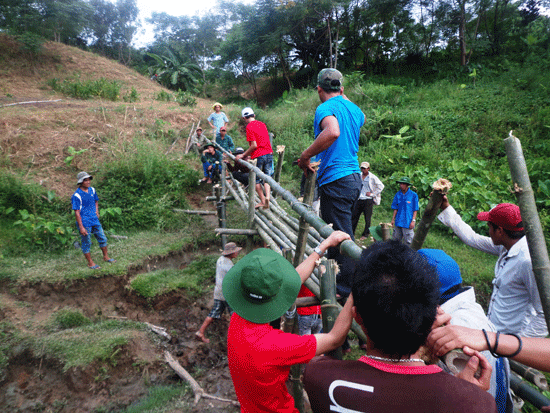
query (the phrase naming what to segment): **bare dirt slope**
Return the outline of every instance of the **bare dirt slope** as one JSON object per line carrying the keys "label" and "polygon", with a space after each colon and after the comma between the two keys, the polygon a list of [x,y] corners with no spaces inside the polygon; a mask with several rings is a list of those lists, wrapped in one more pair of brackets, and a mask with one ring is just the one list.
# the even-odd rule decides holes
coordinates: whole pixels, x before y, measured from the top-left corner
{"label": "bare dirt slope", "polygon": [[[193,108],[182,107],[174,102],[162,102],[155,99],[159,92],[165,89],[155,82],[116,62],[76,48],[51,42],[45,44],[43,56],[38,59],[29,59],[10,38],[0,35],[0,154],[8,158],[3,163],[12,168],[26,171],[29,178],[33,179],[62,196],[72,193],[74,177],[78,169],[90,169],[107,155],[113,142],[122,143],[138,135],[145,135],[160,124],[166,129],[172,129],[180,132],[181,138],[175,148],[176,152],[183,149],[192,126],[200,121],[203,127],[211,110],[211,102],[197,98],[197,106]],[[55,92],[46,83],[53,78],[63,79],[77,75],[83,80],[97,80],[101,78],[118,81],[122,85],[120,101],[115,102],[97,99],[87,100],[73,99]],[[83,155],[76,157],[70,168],[63,161],[69,154],[69,146],[79,150],[88,149]],[[131,91],[132,86],[138,93],[140,101],[132,103],[123,102],[123,96]]]}
{"label": "bare dirt slope", "polygon": [[[218,253],[216,248],[201,251],[178,251],[168,257],[151,257],[140,265],[129,269],[127,276],[91,279],[67,285],[45,283],[15,287],[7,282],[0,283],[0,322],[6,320],[24,331],[26,326],[46,320],[54,312],[65,307],[80,309],[87,317],[95,318],[99,316],[144,321],[167,328],[173,337],[171,341],[161,339],[151,340],[150,332],[135,333],[129,345],[125,346],[115,364],[106,368],[105,363],[91,365],[85,369],[70,369],[64,373],[61,362],[36,355],[16,346],[6,377],[0,377],[0,412],[118,412],[143,397],[151,386],[181,382],[161,357],[164,350],[170,351],[184,367],[189,370],[207,392],[221,397],[235,398],[227,366],[225,340],[228,318],[213,324],[208,331],[211,343],[207,345],[195,339],[194,333],[210,309],[212,294],[198,300],[191,300],[181,291],[149,301],[139,298],[126,288],[130,277],[149,268],[175,267],[183,268],[198,254]],[[153,97],[164,89],[156,83],[113,61],[61,44],[47,43],[41,59],[29,59],[10,38],[0,34],[0,167],[20,173],[62,197],[68,197],[74,190],[74,181],[77,170],[92,171],[112,150],[137,136],[147,136],[148,131],[161,124],[181,132],[181,139],[173,150],[180,153],[191,128],[200,120],[204,124],[213,103],[197,98],[197,107],[184,109],[173,102],[159,102]],[[122,83],[122,96],[134,86],[141,100],[134,103],[72,99],[52,91],[45,83],[53,77],[62,78],[77,75],[84,79],[104,78]],[[210,412],[230,412],[239,410],[225,403],[212,400],[202,401],[196,406],[192,405],[193,395],[189,391],[177,411]],[[70,147],[88,150],[68,165],[64,162]],[[208,192],[206,188],[190,201],[197,208]],[[201,209],[212,208],[207,203]]]}

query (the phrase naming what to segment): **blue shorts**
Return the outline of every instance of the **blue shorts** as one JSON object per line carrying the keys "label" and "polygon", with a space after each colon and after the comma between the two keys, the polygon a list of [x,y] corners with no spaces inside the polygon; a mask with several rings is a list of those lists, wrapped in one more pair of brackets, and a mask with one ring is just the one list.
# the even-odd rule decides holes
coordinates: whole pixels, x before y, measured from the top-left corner
{"label": "blue shorts", "polygon": [[[90,227],[85,227],[86,231],[87,231],[88,235],[84,236],[81,235],[81,248],[84,254],[90,253],[91,244],[92,240],[91,238],[92,234],[95,236],[99,244],[100,248],[107,247],[107,239],[102,228],[101,224],[97,224],[99,225],[94,225]],[[79,230],[78,225],[76,230],[80,231]]]}
{"label": "blue shorts", "polygon": [[[260,156],[258,158],[254,158],[258,161],[256,165],[258,169],[259,169],[265,174],[271,177],[272,176],[274,171],[273,168],[273,155],[271,154],[268,154]],[[264,183],[262,179],[257,176],[256,177],[256,184],[260,183]]]}
{"label": "blue shorts", "polygon": [[225,301],[214,299],[214,304],[208,316],[214,319],[219,319],[226,308],[227,308],[230,315],[234,312],[233,311],[227,302]]}

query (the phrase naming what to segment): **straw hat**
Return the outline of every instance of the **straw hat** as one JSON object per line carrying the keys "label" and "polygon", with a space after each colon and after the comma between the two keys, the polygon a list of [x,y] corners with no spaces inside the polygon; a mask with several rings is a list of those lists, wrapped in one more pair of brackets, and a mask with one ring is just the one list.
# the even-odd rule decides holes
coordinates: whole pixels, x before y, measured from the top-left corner
{"label": "straw hat", "polygon": [[232,242],[230,242],[225,245],[225,249],[222,251],[222,255],[226,256],[240,251],[242,248],[237,246],[236,243]]}

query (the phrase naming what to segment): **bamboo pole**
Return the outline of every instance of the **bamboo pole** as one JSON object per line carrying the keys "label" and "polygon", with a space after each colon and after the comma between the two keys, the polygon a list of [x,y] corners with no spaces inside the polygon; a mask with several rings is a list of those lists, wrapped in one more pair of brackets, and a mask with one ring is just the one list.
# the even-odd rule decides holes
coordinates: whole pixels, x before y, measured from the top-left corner
{"label": "bamboo pole", "polygon": [[443,196],[446,195],[451,186],[452,186],[448,180],[444,179],[440,179],[432,185],[433,190],[421,220],[415,230],[414,236],[410,247],[415,250],[421,249],[427,235],[435,219],[439,212],[440,207],[443,200]]}
{"label": "bamboo pole", "polygon": [[509,361],[511,370],[515,372],[522,377],[535,385],[542,391],[548,391],[548,383],[545,375],[541,372],[537,370],[510,359]]}
{"label": "bamboo pole", "polygon": [[298,297],[295,302],[296,307],[307,307],[320,305],[320,302],[318,298],[314,296],[310,296],[308,297]]}
{"label": "bamboo pole", "polygon": [[215,232],[218,234],[239,235],[258,235],[258,231],[255,229],[240,229],[220,228],[215,228]]}
{"label": "bamboo pole", "polygon": [[[216,201],[216,197],[214,196],[208,196],[204,199],[207,201]],[[225,201],[234,200],[233,196],[225,196],[224,199],[227,200]]]}
{"label": "bamboo pole", "polygon": [[284,160],[285,150],[285,146],[283,145],[278,145],[277,148],[278,158],[277,165],[274,178],[276,182],[280,182],[280,177],[282,169],[283,162]]}
{"label": "bamboo pole", "polygon": [[[255,187],[256,173],[254,169],[250,169],[249,173],[248,200],[248,227],[253,229],[254,225],[255,205]],[[247,241],[247,254],[253,250],[253,245],[252,238],[248,236]]]}
{"label": "bamboo pole", "polygon": [[[328,260],[324,259],[321,264],[325,266],[325,271],[320,278],[320,296],[323,327],[323,331],[327,333],[331,331],[338,315],[340,311],[336,299],[336,282],[337,264],[335,260]],[[341,346],[328,354],[335,358],[341,360],[343,355]]]}
{"label": "bamboo pole", "polygon": [[202,210],[192,210],[178,209],[174,208],[173,211],[176,212],[180,212],[189,214],[206,215],[216,215],[217,213],[216,211]]}
{"label": "bamboo pole", "polygon": [[[309,232],[309,225],[304,218],[300,218],[299,229],[297,237],[296,246],[296,253],[294,257],[294,267],[298,266],[303,260],[304,254],[306,250],[307,242],[308,241],[307,236]],[[313,200],[315,188],[316,174],[316,172],[307,174],[306,178],[304,194],[304,204],[311,206]]]}
{"label": "bamboo pole", "polygon": [[[191,129],[186,142],[185,149],[185,153],[186,155],[189,151],[190,147],[190,140],[192,136],[193,132],[193,131],[195,128],[194,124],[195,126],[194,120],[191,125]],[[197,127],[198,129],[198,125],[197,123]],[[200,124],[200,121],[199,122]]]}
{"label": "bamboo pole", "polygon": [[550,405],[550,400],[534,388],[530,386],[527,382],[523,381],[520,376],[513,372],[511,372],[510,377],[510,387],[518,397],[529,402],[534,405],[537,409],[541,409],[542,407]]}
{"label": "bamboo pole", "polygon": [[[222,193],[222,187],[216,185],[215,190],[217,201],[216,206],[218,218],[218,224],[220,228],[226,228],[225,206],[225,202],[221,201]],[[221,246],[223,250],[227,241],[227,235],[223,234],[221,236]]]}
{"label": "bamboo pole", "polygon": [[537,285],[547,325],[550,326],[550,263],[546,244],[535,202],[535,200],[520,142],[510,131],[509,137],[504,140],[505,144],[508,161],[514,186],[514,191],[517,197],[519,206],[528,244],[533,270]]}

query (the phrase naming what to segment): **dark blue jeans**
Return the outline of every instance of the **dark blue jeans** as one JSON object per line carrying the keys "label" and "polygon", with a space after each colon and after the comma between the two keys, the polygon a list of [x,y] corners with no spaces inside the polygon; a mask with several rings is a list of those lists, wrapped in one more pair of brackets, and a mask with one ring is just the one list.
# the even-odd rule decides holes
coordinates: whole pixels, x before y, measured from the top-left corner
{"label": "dark blue jeans", "polygon": [[[355,173],[326,184],[319,187],[321,218],[328,224],[333,224],[333,229],[342,231],[348,233],[354,241],[352,222],[352,214],[362,186],[361,177],[360,173]],[[339,248],[330,248],[327,254],[327,258],[334,259],[338,262],[340,268],[340,272],[337,278],[338,292],[342,295],[349,295],[351,284],[351,279],[355,266],[355,261],[349,257],[340,254]]]}

